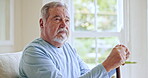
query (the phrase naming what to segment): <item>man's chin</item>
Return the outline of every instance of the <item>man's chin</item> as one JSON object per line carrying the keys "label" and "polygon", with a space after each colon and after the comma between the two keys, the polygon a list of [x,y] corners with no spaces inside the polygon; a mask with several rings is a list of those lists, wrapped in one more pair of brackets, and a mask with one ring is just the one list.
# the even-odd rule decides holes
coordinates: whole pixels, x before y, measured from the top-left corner
{"label": "man's chin", "polygon": [[55,38],[54,41],[59,43],[62,44],[66,41],[67,41],[67,38],[61,39],[59,38]]}

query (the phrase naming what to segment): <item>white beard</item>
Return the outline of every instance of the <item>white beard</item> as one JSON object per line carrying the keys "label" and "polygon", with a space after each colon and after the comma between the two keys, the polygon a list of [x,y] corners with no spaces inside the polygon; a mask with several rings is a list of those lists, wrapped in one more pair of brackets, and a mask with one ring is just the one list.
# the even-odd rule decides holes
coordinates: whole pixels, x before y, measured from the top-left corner
{"label": "white beard", "polygon": [[55,41],[59,43],[64,43],[67,39],[68,38],[67,35],[63,34],[62,33],[60,37],[55,37],[54,40]]}
{"label": "white beard", "polygon": [[60,28],[57,33],[59,33],[61,31],[65,31],[67,33],[61,34],[60,33],[60,37],[56,36],[54,39],[54,41],[58,42],[59,43],[64,43],[68,38],[68,30],[65,28]]}

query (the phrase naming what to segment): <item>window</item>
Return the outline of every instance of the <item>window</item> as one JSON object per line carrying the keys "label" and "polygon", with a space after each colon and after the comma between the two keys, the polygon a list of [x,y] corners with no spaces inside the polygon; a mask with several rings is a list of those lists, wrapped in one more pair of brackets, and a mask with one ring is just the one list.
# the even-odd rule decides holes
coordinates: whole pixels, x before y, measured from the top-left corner
{"label": "window", "polygon": [[0,14],[1,12],[0,17],[1,17],[0,20],[0,45],[8,45],[12,44],[13,37],[12,39],[13,33],[13,0],[0,0]]}
{"label": "window", "polygon": [[72,23],[72,43],[76,48],[78,53],[83,60],[88,64],[90,68],[93,68],[97,64],[103,62],[107,56],[111,51],[112,48],[116,45],[120,43],[126,43],[127,37],[125,38],[126,33],[124,33],[128,31],[125,31],[125,27],[123,27],[124,18],[123,17],[123,4],[122,0],[73,0],[73,12],[72,18],[74,18],[73,21],[75,23]]}

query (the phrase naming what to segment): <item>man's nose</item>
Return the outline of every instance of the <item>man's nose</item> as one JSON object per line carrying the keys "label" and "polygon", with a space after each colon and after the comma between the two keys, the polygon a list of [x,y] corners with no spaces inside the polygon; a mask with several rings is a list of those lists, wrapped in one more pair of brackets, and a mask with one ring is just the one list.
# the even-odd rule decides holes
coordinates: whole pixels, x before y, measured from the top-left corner
{"label": "man's nose", "polygon": [[62,20],[62,22],[60,26],[61,27],[63,28],[69,26],[67,25],[65,20]]}

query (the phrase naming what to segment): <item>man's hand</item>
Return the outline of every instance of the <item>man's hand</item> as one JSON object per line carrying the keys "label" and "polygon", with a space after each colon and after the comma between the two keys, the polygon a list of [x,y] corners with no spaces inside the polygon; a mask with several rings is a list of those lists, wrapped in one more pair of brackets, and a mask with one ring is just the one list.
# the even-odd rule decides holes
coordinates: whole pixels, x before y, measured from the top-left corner
{"label": "man's hand", "polygon": [[128,49],[128,48],[123,45],[118,45],[116,46],[112,49],[112,50],[110,54],[107,58],[102,64],[105,68],[107,72],[108,72],[120,66],[121,64],[122,66],[129,57],[130,53]]}

